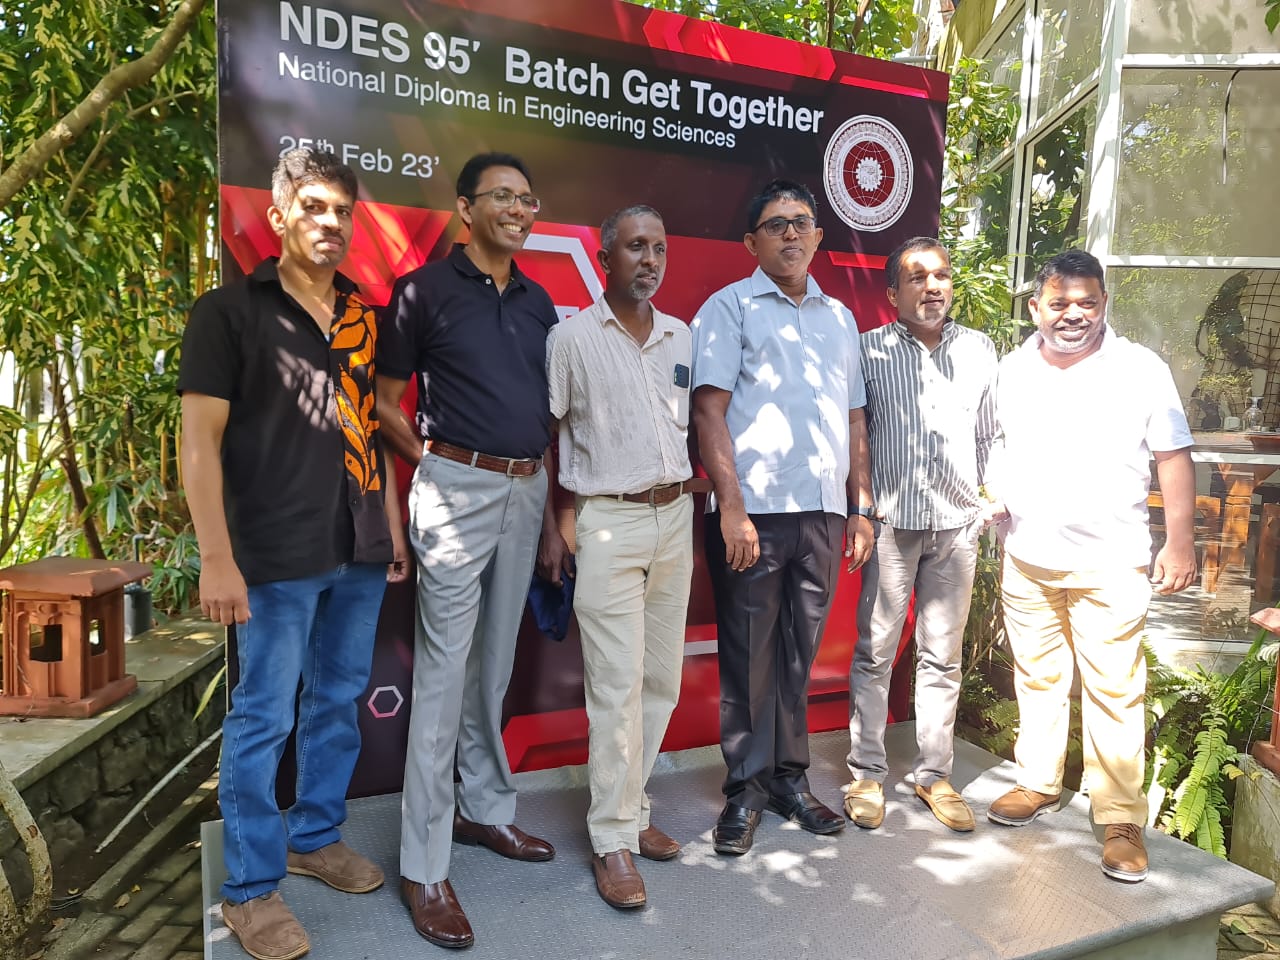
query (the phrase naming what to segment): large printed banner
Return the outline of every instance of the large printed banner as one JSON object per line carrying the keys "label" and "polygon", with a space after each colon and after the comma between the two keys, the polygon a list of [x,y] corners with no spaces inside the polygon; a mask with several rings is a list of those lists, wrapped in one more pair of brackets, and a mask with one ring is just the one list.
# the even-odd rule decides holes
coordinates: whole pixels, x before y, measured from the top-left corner
{"label": "large printed banner", "polygon": [[[946,75],[772,38],[609,0],[349,0],[321,5],[285,0],[219,0],[220,165],[226,262],[246,272],[279,246],[266,221],[269,172],[281,150],[312,144],[331,150],[357,171],[361,184],[355,240],[344,269],[375,303],[385,303],[396,276],[444,254],[467,235],[455,212],[455,179],[466,158],[484,149],[516,153],[528,164],[543,209],[519,263],[551,293],[565,316],[587,306],[603,289],[595,258],[600,220],[617,207],[644,202],[662,211],[669,238],[669,272],[655,300],[663,309],[689,320],[711,292],[755,269],[742,243],[749,199],[774,176],[796,179],[813,189],[825,237],[811,270],[825,290],[849,303],[864,330],[889,320],[881,268],[886,254],[904,238],[937,230],[947,83]],[[507,706],[506,743],[516,770],[584,759],[586,721],[576,633],[554,644],[526,622]],[[411,590],[388,592],[371,687],[362,712],[366,749],[353,789],[364,793],[398,789],[407,722],[413,615]],[[718,742],[714,615],[700,547],[689,621],[684,693],[666,741],[667,749]],[[854,639],[853,604],[856,577],[845,577],[815,670],[811,724],[817,730],[843,725],[847,667]]]}

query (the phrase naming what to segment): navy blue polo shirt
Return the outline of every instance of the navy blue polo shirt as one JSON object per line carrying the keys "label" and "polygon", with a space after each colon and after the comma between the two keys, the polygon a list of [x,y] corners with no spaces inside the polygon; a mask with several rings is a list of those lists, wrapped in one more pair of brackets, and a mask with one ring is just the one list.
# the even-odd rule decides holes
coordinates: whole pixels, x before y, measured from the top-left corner
{"label": "navy blue polo shirt", "polygon": [[500,294],[491,278],[472,262],[459,244],[445,258],[425,265],[398,279],[380,326],[377,347],[378,375],[405,380],[416,375],[418,389],[417,428],[423,436],[495,456],[511,458],[533,458],[543,454],[550,440],[550,416],[546,364],[546,337],[558,319],[547,291],[512,266],[511,280]]}

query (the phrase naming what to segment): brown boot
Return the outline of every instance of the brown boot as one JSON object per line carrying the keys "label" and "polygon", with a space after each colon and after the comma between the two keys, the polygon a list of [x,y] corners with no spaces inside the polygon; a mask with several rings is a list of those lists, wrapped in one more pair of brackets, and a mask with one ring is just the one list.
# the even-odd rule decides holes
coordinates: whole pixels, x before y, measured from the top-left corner
{"label": "brown boot", "polygon": [[1061,802],[1061,794],[1050,795],[1037,792],[1021,786],[1017,786],[993,802],[988,809],[988,819],[996,823],[1009,826],[1022,826],[1030,823],[1041,814],[1058,810]]}
{"label": "brown boot", "polygon": [[1124,882],[1136,883],[1146,879],[1148,872],[1148,859],[1144,842],[1142,826],[1130,823],[1106,824],[1101,863],[1103,872],[1110,878]]}
{"label": "brown boot", "polygon": [[644,906],[647,898],[643,880],[632,860],[630,851],[624,848],[604,855],[593,856],[592,865],[599,894],[609,905],[619,909],[629,909]]}
{"label": "brown boot", "polygon": [[221,906],[224,921],[239,940],[244,950],[257,960],[295,960],[309,951],[309,942],[305,932],[277,891],[235,905],[225,900]]}

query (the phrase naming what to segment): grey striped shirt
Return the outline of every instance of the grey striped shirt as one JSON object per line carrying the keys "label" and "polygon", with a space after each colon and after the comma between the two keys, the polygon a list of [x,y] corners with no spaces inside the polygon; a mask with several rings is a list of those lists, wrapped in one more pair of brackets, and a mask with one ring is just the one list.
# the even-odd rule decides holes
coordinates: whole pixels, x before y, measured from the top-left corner
{"label": "grey striped shirt", "polygon": [[979,514],[979,493],[996,430],[995,395],[998,361],[993,343],[985,334],[947,320],[940,344],[930,353],[899,320],[861,335],[862,367],[867,393],[866,411],[871,455],[871,481],[876,513],[896,529],[941,530],[963,527]]}

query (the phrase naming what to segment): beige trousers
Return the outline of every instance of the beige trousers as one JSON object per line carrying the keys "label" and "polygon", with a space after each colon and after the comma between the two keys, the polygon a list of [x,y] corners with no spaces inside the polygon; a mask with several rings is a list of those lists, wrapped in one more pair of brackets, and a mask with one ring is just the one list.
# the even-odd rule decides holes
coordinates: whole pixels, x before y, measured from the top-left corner
{"label": "beige trousers", "polygon": [[1069,696],[1075,669],[1081,676],[1084,771],[1096,823],[1146,823],[1148,805],[1143,791],[1144,767],[1146,665],[1140,641],[1152,588],[1142,568],[1099,571],[1055,571],[1027,564],[1005,554],[1002,587],[1005,623],[1015,660],[1020,729],[1015,749],[1019,785],[1049,795],[1060,793],[1069,723]]}
{"label": "beige trousers", "polygon": [[623,502],[604,497],[579,497],[576,502],[577,571],[574,600],[582,647],[589,732],[588,776],[591,796],[587,822],[592,847],[598,855],[625,848],[638,853],[638,833],[649,826],[650,803],[645,789],[679,693],[687,609],[692,575],[692,495],[661,506]]}

